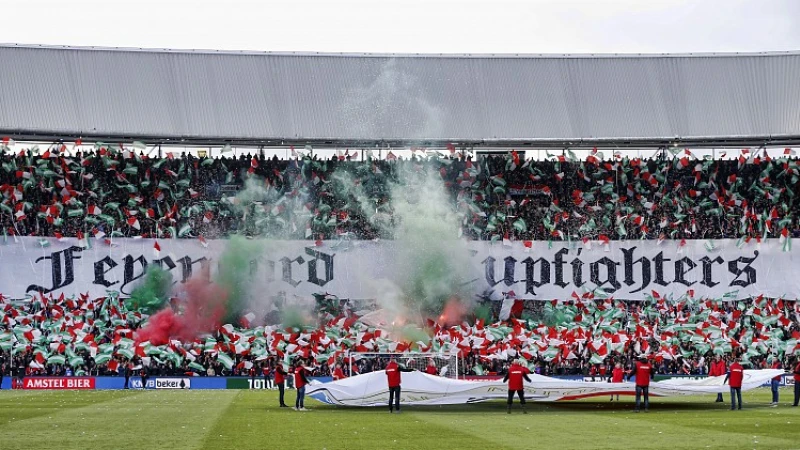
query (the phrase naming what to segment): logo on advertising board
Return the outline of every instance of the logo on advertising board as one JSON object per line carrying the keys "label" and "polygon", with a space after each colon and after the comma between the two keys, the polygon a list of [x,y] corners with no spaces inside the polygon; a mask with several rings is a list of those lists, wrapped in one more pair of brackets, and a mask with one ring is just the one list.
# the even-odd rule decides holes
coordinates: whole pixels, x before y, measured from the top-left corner
{"label": "logo on advertising board", "polygon": [[[142,384],[140,376],[135,378],[131,378],[130,381],[130,387],[133,389],[140,389],[142,388]],[[154,389],[155,387],[155,380],[153,379],[149,379],[146,384],[147,389]]]}
{"label": "logo on advertising board", "polygon": [[95,379],[91,377],[29,377],[24,378],[22,388],[33,390],[66,390],[77,389],[84,390],[95,389]]}
{"label": "logo on advertising board", "polygon": [[226,388],[229,389],[267,389],[266,381],[262,378],[250,379],[252,378],[228,378],[226,381]]}
{"label": "logo on advertising board", "polygon": [[[191,385],[191,380],[188,378],[158,378],[154,380],[155,384],[155,389],[190,389]],[[150,387],[149,384],[148,382],[148,387]]]}

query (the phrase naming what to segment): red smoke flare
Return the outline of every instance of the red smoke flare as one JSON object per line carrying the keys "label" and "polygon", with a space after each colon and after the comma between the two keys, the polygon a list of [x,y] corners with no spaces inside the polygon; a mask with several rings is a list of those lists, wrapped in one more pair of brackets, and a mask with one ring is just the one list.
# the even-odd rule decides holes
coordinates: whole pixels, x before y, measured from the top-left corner
{"label": "red smoke flare", "polygon": [[463,320],[467,312],[466,306],[462,303],[458,297],[451,297],[447,302],[437,322],[442,326],[448,326],[459,325]]}
{"label": "red smoke flare", "polygon": [[211,332],[221,326],[220,322],[225,313],[225,307],[228,297],[228,293],[218,285],[201,279],[191,279],[183,287],[187,298],[183,314],[178,314],[169,308],[162,310],[150,317],[146,326],[135,333],[134,338],[136,344],[149,341],[153,345],[165,345],[172,339],[187,341],[194,340],[198,335]]}

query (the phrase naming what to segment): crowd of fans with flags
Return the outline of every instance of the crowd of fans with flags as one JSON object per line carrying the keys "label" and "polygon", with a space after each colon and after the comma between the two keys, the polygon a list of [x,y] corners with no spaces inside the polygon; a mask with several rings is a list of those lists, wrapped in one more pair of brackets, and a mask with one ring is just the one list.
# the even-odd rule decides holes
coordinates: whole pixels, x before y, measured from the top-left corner
{"label": "crowd of fans with flags", "polygon": [[[6,139],[0,146],[0,221],[5,239],[22,235],[111,239],[115,236],[212,239],[235,233],[298,239],[329,239],[347,233],[361,239],[390,238],[375,220],[393,220],[389,185],[397,179],[398,167],[438,172],[463,217],[462,234],[477,240],[527,240],[704,239],[733,238],[742,242],[780,236],[787,243],[797,231],[797,190],[800,168],[791,151],[743,150],[732,160],[697,158],[689,149],[678,149],[648,160],[592,152],[582,161],[569,150],[542,161],[525,160],[518,152],[475,159],[455,152],[448,157],[367,159],[338,156],[324,159],[299,151],[289,160],[256,156],[201,158],[187,155],[147,158],[141,145],[96,145],[93,150],[70,151],[63,145],[12,153]],[[757,368],[779,361],[788,364],[800,354],[800,305],[795,301],[761,298],[739,301],[694,298],[690,290],[683,298],[666,300],[655,291],[645,302],[627,302],[591,296],[544,303],[535,311],[505,320],[475,318],[455,327],[428,323],[424,339],[407,340],[403,335],[363,323],[352,311],[320,314],[318,324],[303,328],[225,324],[208,336],[188,342],[136,342],[136,332],[148,317],[140,311],[128,309],[114,294],[103,298],[38,296],[22,304],[0,297],[0,370],[26,374],[120,374],[134,365],[156,374],[237,375],[267,372],[296,358],[308,359],[322,376],[349,351],[442,352],[464,357],[463,374],[503,373],[507,359],[521,357],[539,374],[590,374],[618,361],[628,365],[635,355],[648,354],[662,373],[706,374],[712,355],[738,354]],[[373,210],[340,186],[345,178],[375,205]],[[255,185],[258,197],[242,196]]]}
{"label": "crowd of fans with flags", "polygon": [[[537,303],[537,307],[503,322],[467,317],[461,325],[445,326],[429,321],[420,332],[413,333],[385,324],[368,325],[346,307],[334,312],[318,310],[316,324],[288,327],[284,325],[250,326],[253,315],[246,315],[239,324],[225,324],[208,334],[190,341],[138,342],[136,335],[148,316],[137,310],[131,310],[115,295],[97,299],[39,296],[28,302],[15,302],[3,297],[0,302],[3,311],[0,326],[0,367],[20,375],[122,375],[127,368],[145,369],[155,376],[185,374],[203,376],[270,374],[279,364],[288,366],[293,360],[303,359],[317,376],[330,374],[337,362],[349,370],[347,352],[428,353],[461,356],[460,375],[485,375],[504,372],[510,359],[522,358],[532,371],[546,375],[603,375],[614,362],[628,365],[642,353],[653,359],[657,373],[706,375],[713,355],[739,355],[754,368],[769,367],[777,361],[791,367],[800,354],[800,308],[799,302],[759,298],[743,301],[696,299],[688,295],[676,301],[664,299],[654,292],[648,301],[626,302],[586,294],[580,299]],[[171,307],[181,309],[176,299]]]}
{"label": "crowd of fans with flags", "polygon": [[[585,160],[578,160],[570,150],[544,161],[523,160],[518,152],[474,159],[458,152],[448,157],[418,158],[353,159],[350,155],[326,158],[295,152],[295,157],[287,160],[248,155],[212,158],[168,154],[161,158],[146,157],[140,145],[96,145],[94,150],[69,152],[63,144],[44,151],[25,149],[15,154],[0,144],[0,225],[6,238],[13,235],[98,237],[215,238],[235,233],[297,239],[334,239],[346,233],[357,238],[389,237],[391,227],[376,227],[376,221],[393,221],[389,184],[397,181],[398,167],[439,172],[462,217],[462,234],[475,239],[545,240],[684,239],[730,238],[744,240],[794,236],[798,232],[796,191],[800,168],[792,150],[740,150],[737,159],[696,158],[690,149],[679,149],[650,160],[592,151]],[[360,189],[343,189],[344,180]],[[248,187],[248,195],[235,195]],[[365,200],[375,207],[364,208]],[[354,198],[356,191],[365,198]]]}

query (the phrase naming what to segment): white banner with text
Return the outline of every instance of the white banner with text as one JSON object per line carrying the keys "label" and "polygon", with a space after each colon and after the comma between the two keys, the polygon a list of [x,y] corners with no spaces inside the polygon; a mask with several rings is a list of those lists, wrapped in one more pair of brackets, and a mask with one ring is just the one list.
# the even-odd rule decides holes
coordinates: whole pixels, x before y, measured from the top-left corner
{"label": "white banner with text", "polygon": [[[458,278],[465,281],[458,291],[498,300],[509,294],[520,299],[568,299],[590,291],[605,293],[618,299],[641,300],[654,295],[677,298],[691,291],[694,297],[738,299],[761,295],[794,299],[800,297],[800,256],[796,266],[793,252],[784,252],[778,239],[770,239],[758,244],[753,241],[738,248],[735,240],[664,242],[638,240],[582,243],[512,242],[454,241],[453,246],[467,246],[471,264],[456,263],[443,254],[435,261],[444,270],[468,270]],[[81,247],[77,239],[10,238],[0,249],[0,295],[20,299],[39,293],[70,296],[85,293],[98,298],[113,290],[128,295],[141,280],[147,266],[156,264],[171,272],[177,285],[196,276],[214,279],[225,259],[221,257],[228,240],[212,240],[202,243],[197,240],[114,239],[111,244],[95,239],[89,248]],[[367,299],[376,297],[375,284],[389,279],[402,289],[404,277],[396,256],[404,243],[397,241],[326,241],[318,245],[311,241],[267,241],[257,245],[264,249],[251,259],[248,276],[263,294],[308,297],[316,293],[329,293],[344,298]],[[418,249],[419,255],[420,262],[430,260],[424,249]],[[408,248],[403,248],[404,253],[408,267]]]}

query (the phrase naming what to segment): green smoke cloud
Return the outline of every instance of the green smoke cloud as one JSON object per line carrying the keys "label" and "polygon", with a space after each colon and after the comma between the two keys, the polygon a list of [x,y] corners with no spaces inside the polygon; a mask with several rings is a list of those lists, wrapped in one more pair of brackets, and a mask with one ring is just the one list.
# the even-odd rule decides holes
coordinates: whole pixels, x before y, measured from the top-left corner
{"label": "green smoke cloud", "polygon": [[456,210],[454,201],[446,190],[438,171],[430,169],[417,170],[417,166],[411,165],[401,167],[397,183],[392,186],[391,193],[394,211],[395,235],[398,267],[398,285],[404,290],[408,307],[428,316],[440,314],[448,300],[457,297],[470,307],[472,292],[470,282],[473,269],[470,260],[471,256],[466,243],[459,235],[461,216]]}
{"label": "green smoke cloud", "polygon": [[152,314],[163,308],[167,302],[172,288],[173,278],[170,272],[165,270],[157,265],[149,265],[146,270],[143,280],[133,291],[130,298],[125,303],[129,309],[138,309],[147,314]]}
{"label": "green smoke cloud", "polygon": [[248,306],[250,289],[253,281],[254,267],[252,261],[256,261],[263,252],[265,244],[263,240],[251,240],[241,236],[232,236],[220,257],[219,270],[216,281],[228,294],[228,301],[226,307],[226,313],[223,319],[227,323],[237,324],[243,312]]}
{"label": "green smoke cloud", "polygon": [[[444,185],[439,172],[433,167],[438,163],[399,162],[391,168],[391,175],[369,176],[356,170],[337,170],[333,177],[337,192],[348,199],[349,207],[357,209],[384,236],[394,240],[396,270],[382,286],[367,282],[367,285],[375,286],[374,294],[380,306],[395,311],[404,310],[427,317],[438,316],[448,301],[455,297],[460,299],[469,311],[472,306],[472,268],[467,243],[458,236],[463,217],[457,210],[454,201]],[[364,184],[363,179],[381,181],[382,185]],[[385,199],[390,199],[391,210],[383,205]]]}

